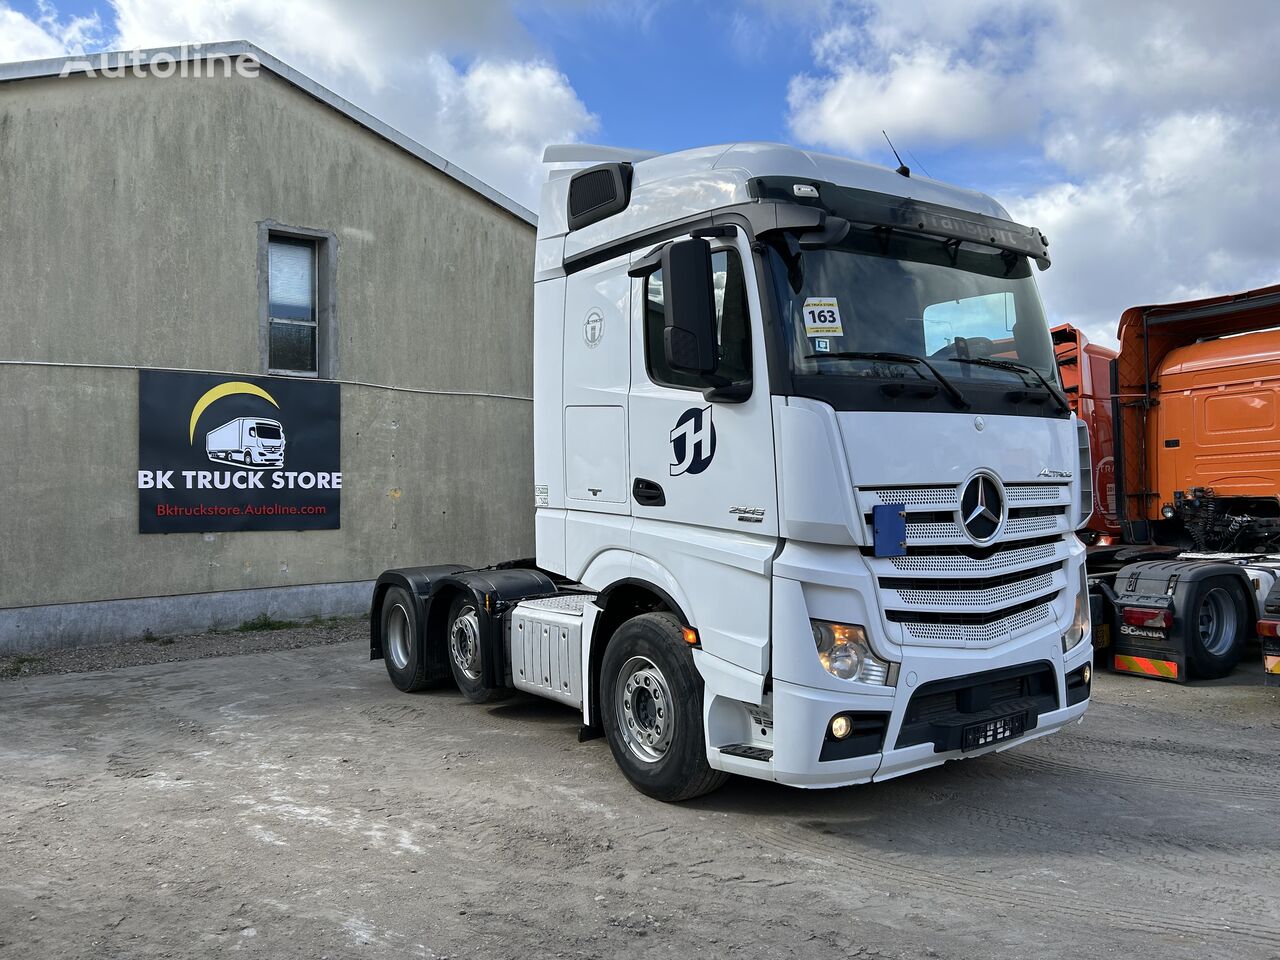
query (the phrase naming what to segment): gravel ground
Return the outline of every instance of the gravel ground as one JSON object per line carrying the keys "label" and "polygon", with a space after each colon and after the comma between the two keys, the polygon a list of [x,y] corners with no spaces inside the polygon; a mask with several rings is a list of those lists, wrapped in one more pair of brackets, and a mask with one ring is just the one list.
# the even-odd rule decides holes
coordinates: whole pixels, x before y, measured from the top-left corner
{"label": "gravel ground", "polygon": [[[351,957],[805,957],[980,958],[1160,957],[1164,960],[1280,957],[1280,690],[1261,687],[1256,663],[1227,682],[1186,687],[1102,674],[1084,725],[1022,747],[881,784],[810,793],[737,778],[709,797],[681,805],[659,805],[629,788],[601,740],[579,744],[573,711],[525,696],[477,708],[451,690],[404,696],[391,686],[380,663],[368,661],[360,622],[330,627],[333,643],[299,646],[308,633],[192,641],[198,659],[60,676],[22,676],[0,689],[0,959],[206,957],[234,950],[279,960]],[[205,644],[260,641],[298,648],[211,658]]]}
{"label": "gravel ground", "polygon": [[113,644],[84,646],[49,651],[44,653],[0,656],[0,681],[50,674],[80,673],[131,666],[263,652],[345,642],[368,637],[368,619],[361,617],[292,622],[266,620],[248,621],[238,629],[181,636],[154,637]]}

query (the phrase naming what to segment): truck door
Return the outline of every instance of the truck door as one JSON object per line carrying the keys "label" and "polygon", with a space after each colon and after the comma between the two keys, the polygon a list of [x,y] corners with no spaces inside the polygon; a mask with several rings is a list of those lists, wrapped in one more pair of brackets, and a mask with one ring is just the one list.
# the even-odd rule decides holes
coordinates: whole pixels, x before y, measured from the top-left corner
{"label": "truck door", "polygon": [[771,562],[778,532],[772,420],[760,304],[751,253],[740,233],[737,238],[713,241],[712,255],[719,334],[719,374],[735,381],[750,380],[751,396],[741,403],[707,401],[703,395],[704,385],[692,376],[671,370],[664,359],[662,270],[632,282],[631,388],[628,406],[632,527],[633,576],[657,582],[681,602],[708,652],[758,673],[767,673]]}
{"label": "truck door", "polygon": [[563,342],[563,403],[566,565],[569,576],[581,578],[596,559],[609,550],[625,551],[630,545],[630,487],[627,471],[627,435],[626,408],[631,370],[629,332],[631,280],[627,275],[628,256],[624,255],[568,276],[566,284]]}

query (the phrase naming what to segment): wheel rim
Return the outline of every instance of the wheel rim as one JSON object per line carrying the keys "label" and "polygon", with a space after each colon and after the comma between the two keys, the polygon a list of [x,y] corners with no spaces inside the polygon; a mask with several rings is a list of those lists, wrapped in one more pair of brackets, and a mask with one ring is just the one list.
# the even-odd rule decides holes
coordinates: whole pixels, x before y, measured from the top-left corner
{"label": "wheel rim", "polygon": [[454,664],[467,679],[474,681],[480,679],[480,654],[478,617],[473,606],[467,605],[460,610],[450,627],[449,639],[450,651]]}
{"label": "wheel rim", "polygon": [[387,619],[386,630],[386,650],[394,666],[398,669],[405,669],[408,664],[410,652],[410,631],[408,614],[403,605],[397,604],[392,607]]}
{"label": "wheel rim", "polygon": [[628,660],[619,672],[614,692],[615,710],[619,730],[628,749],[635,757],[646,763],[655,763],[665,755],[671,743],[675,725],[674,704],[667,681],[656,665],[647,658],[638,656]]}
{"label": "wheel rim", "polygon": [[1237,614],[1236,605],[1231,594],[1223,588],[1215,587],[1208,592],[1201,602],[1197,617],[1200,639],[1203,646],[1211,655],[1219,656],[1227,652],[1234,642],[1237,631]]}

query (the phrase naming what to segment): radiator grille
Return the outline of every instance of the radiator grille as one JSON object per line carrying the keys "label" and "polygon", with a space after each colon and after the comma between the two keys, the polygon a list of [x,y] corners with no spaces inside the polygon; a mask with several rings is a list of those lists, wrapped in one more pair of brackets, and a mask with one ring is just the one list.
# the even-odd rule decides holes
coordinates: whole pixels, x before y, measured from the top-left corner
{"label": "radiator grille", "polygon": [[[935,485],[933,486],[867,487],[860,488],[860,493],[872,505],[902,503],[909,509],[958,509],[960,490],[959,485]],[[1006,498],[1009,504],[1023,506],[1069,504],[1069,485],[1062,483],[1011,483],[1004,486]]]}
{"label": "radiator grille", "polygon": [[902,557],[868,558],[879,585],[886,620],[899,631],[903,643],[923,646],[986,649],[1054,621],[1053,602],[1067,586],[1065,574],[1072,524],[1069,482],[1023,482],[1003,484],[1008,516],[995,544],[977,548],[966,534],[958,518],[960,487],[956,485],[879,486],[858,488],[857,495],[870,527],[870,508],[878,504],[905,505],[907,553]]}
{"label": "radiator grille", "polygon": [[887,562],[897,571],[907,573],[931,573],[961,575],[983,574],[1041,563],[1054,557],[1061,543],[1059,537],[1046,541],[1039,541],[1024,545],[1015,544],[995,551],[976,554],[964,552],[960,549],[936,548],[921,548],[904,556],[887,558]]}
{"label": "radiator grille", "polygon": [[1044,603],[1027,610],[1023,610],[988,624],[947,624],[907,622],[903,625],[909,638],[922,645],[967,648],[988,648],[1024,632],[1029,628],[1052,618],[1052,609],[1049,603]]}

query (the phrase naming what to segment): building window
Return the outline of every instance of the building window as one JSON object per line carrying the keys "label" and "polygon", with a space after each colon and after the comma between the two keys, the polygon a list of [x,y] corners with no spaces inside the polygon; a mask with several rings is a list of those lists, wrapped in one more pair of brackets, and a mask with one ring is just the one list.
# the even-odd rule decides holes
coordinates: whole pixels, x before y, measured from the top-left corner
{"label": "building window", "polygon": [[268,365],[269,371],[316,376],[319,372],[319,351],[317,295],[317,241],[271,236],[268,247]]}
{"label": "building window", "polygon": [[282,224],[271,219],[258,222],[258,239],[259,347],[263,373],[306,377],[337,378],[339,368],[335,284],[338,254],[337,237],[331,232]]}
{"label": "building window", "polygon": [[[748,382],[751,377],[751,330],[745,278],[740,258],[736,250],[724,249],[712,253],[712,265],[718,336],[718,374],[734,383]],[[672,370],[666,362],[664,347],[664,326],[665,320],[662,271],[658,269],[646,281],[645,327],[646,364],[651,380],[656,384],[685,389],[705,389],[706,383],[702,377]]]}

